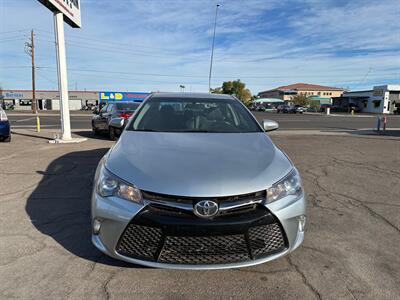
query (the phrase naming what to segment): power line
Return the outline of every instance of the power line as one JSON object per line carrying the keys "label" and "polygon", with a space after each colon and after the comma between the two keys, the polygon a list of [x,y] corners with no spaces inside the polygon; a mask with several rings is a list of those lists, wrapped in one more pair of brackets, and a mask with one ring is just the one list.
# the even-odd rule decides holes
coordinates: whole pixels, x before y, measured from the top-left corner
{"label": "power line", "polygon": [[[341,75],[318,74],[312,75],[268,75],[256,76],[243,74],[231,75],[222,75],[212,76],[215,78],[241,78],[264,79],[268,79],[297,78],[301,77],[306,78],[339,78],[346,81],[346,78],[359,78],[358,75],[345,76]],[[128,72],[118,71],[114,71],[95,69],[67,68],[68,70],[74,72],[99,73],[114,74],[127,75],[131,75],[167,77],[184,78],[204,78],[207,76],[201,75],[173,74],[153,73]],[[399,76],[400,73],[388,73],[384,72],[378,73],[374,72],[375,76]],[[2,68],[28,68],[31,66],[0,66]],[[37,69],[56,69],[55,67],[49,66],[36,66]]]}
{"label": "power line", "polygon": [[[100,39],[96,39],[92,37],[90,37],[79,35],[81,36],[70,36],[66,39],[68,40],[75,39],[79,41],[80,42],[88,43],[88,41],[91,41],[101,45],[108,44],[118,45],[118,47],[125,46],[129,47],[131,50],[131,47],[135,46],[134,44],[121,42],[120,41],[116,42],[115,40]],[[146,49],[162,50],[163,51],[175,52],[184,51],[184,49],[163,48],[157,47],[153,47],[141,45],[138,46],[138,47]],[[52,32],[45,30],[36,29],[39,30],[43,34],[47,34],[48,36],[52,36],[53,34]],[[202,51],[206,49],[198,48],[191,51]]]}
{"label": "power line", "polygon": [[[92,50],[96,50],[107,53],[113,54],[117,53],[124,54],[129,54],[139,56],[151,57],[162,58],[166,58],[166,57],[170,58],[172,57],[180,59],[186,59],[182,56],[184,55],[170,54],[154,54],[138,50],[126,49],[121,47],[117,48],[108,48],[100,47],[95,45],[87,44],[82,44],[75,42],[67,41],[66,44],[73,47],[88,49]],[[38,40],[48,42],[54,44],[54,41],[39,37]],[[188,56],[196,56],[196,54],[191,53],[193,54],[186,54],[186,58]]]}

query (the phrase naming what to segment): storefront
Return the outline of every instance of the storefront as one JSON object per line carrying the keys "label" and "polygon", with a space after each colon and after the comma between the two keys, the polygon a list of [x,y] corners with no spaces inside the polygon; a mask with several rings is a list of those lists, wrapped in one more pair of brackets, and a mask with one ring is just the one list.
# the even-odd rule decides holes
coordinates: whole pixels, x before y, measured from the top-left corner
{"label": "storefront", "polygon": [[[143,101],[150,93],[138,92],[115,92],[81,91],[69,91],[69,106],[70,110],[76,110],[89,109],[93,108],[101,103],[112,101]],[[33,95],[31,90],[2,90],[0,93],[2,101],[1,105],[5,106],[7,108],[13,108],[16,110],[31,110],[32,100]],[[60,110],[59,91],[45,90],[37,90],[35,95],[37,100],[39,110]]]}
{"label": "storefront", "polygon": [[356,106],[361,112],[374,113],[393,114],[395,113],[400,114],[400,85],[384,85],[382,86],[376,86],[371,90],[358,91],[348,92],[343,93],[342,97],[337,97],[333,98],[333,106],[344,108],[352,106]]}

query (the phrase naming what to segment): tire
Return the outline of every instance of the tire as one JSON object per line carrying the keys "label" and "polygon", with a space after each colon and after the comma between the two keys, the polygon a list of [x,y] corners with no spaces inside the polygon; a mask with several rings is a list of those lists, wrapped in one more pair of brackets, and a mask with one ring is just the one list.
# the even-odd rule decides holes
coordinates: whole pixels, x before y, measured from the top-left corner
{"label": "tire", "polygon": [[100,132],[96,127],[95,129],[93,122],[92,124],[92,130],[94,134],[95,135],[99,135],[100,133]]}
{"label": "tire", "polygon": [[117,140],[117,136],[115,130],[115,128],[114,127],[110,127],[109,130],[109,136],[110,140],[114,141]]}
{"label": "tire", "polygon": [[3,139],[4,142],[11,142],[11,135]]}

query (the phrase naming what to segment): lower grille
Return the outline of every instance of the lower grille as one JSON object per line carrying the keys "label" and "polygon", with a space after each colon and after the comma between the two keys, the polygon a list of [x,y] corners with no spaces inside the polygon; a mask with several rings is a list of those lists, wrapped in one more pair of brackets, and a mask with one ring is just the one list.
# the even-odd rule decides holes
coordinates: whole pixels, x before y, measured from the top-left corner
{"label": "lower grille", "polygon": [[233,263],[247,261],[260,258],[283,251],[286,247],[285,239],[279,224],[275,223],[251,227],[241,234],[224,235],[178,236],[174,236],[164,232],[161,228],[139,225],[130,223],[121,237],[117,247],[117,252],[124,256],[162,263],[177,264],[192,264],[196,265],[207,264],[214,264]]}
{"label": "lower grille", "polygon": [[139,226],[130,224],[127,228],[124,234],[119,243],[118,252],[127,254],[131,256],[135,256],[140,258],[153,259],[156,252],[159,246],[162,237],[162,233],[161,229],[152,227],[144,226]]}
{"label": "lower grille", "polygon": [[275,223],[276,224],[272,224],[261,226],[253,227],[249,229],[249,240],[251,252],[253,257],[261,257],[267,253],[273,252],[280,249],[285,246],[284,240],[280,229],[279,225]]}
{"label": "lower grille", "polygon": [[159,261],[165,263],[194,264],[202,264],[236,262],[244,261],[249,259],[247,246],[243,235],[230,235],[226,236],[189,237],[167,237],[162,251],[159,258]]}

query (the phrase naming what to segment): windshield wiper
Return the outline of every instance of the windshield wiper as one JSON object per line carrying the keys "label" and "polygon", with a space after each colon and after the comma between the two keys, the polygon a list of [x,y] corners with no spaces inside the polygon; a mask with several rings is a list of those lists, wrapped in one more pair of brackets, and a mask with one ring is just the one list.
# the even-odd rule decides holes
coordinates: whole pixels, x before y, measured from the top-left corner
{"label": "windshield wiper", "polygon": [[159,132],[157,130],[151,129],[136,129],[132,131],[138,131],[153,132]]}
{"label": "windshield wiper", "polygon": [[204,130],[183,130],[181,131],[174,131],[177,132],[182,132],[186,133],[190,132],[203,133],[209,133],[214,131]]}

